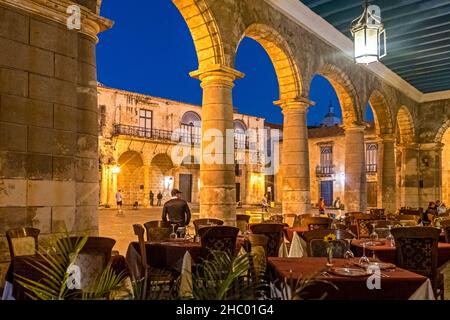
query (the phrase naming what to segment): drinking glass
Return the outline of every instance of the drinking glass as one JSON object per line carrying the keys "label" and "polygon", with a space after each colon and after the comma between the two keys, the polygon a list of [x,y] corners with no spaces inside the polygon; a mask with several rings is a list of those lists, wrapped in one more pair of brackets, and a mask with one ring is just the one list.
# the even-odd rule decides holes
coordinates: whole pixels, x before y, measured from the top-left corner
{"label": "drinking glass", "polygon": [[373,226],[372,231],[371,235],[370,233],[370,238],[371,242],[374,242],[378,240],[379,238],[379,237],[376,231],[376,224],[374,223],[371,225]]}
{"label": "drinking glass", "polygon": [[359,264],[362,265],[367,264],[371,261],[369,259],[366,255],[366,242],[363,242],[363,254],[361,258],[359,260]]}
{"label": "drinking glass", "polygon": [[185,235],[185,239],[188,240],[192,240],[192,234],[191,236],[189,229],[190,231],[190,227],[187,225],[186,224],[185,231],[186,229]]}
{"label": "drinking glass", "polygon": [[351,262],[350,262],[354,257],[354,255],[352,251],[351,250],[351,239],[346,239],[347,243],[348,241],[348,246],[346,252],[344,254],[344,258],[345,258],[347,262],[347,266],[351,266]]}
{"label": "drinking glass", "polygon": [[177,239],[177,235],[175,231],[175,226],[176,228],[177,224],[171,224],[172,228],[172,233],[170,235],[170,239]]}
{"label": "drinking glass", "polygon": [[392,226],[390,225],[388,226],[389,232],[389,233],[386,238],[386,241],[389,246],[394,247],[395,247],[395,241],[393,236],[391,232]]}

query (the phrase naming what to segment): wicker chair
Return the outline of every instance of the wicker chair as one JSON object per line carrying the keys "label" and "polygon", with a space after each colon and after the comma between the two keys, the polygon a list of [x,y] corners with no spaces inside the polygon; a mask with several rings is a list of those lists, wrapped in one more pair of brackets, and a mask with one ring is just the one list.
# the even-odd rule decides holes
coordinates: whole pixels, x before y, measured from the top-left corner
{"label": "wicker chair", "polygon": [[219,219],[209,218],[204,218],[200,219],[197,219],[193,221],[194,226],[196,235],[200,234],[198,232],[199,228],[206,226],[214,226],[212,225],[222,226],[224,223],[224,221]]}
{"label": "wicker chair", "polygon": [[249,225],[250,216],[245,214],[237,214],[236,217],[236,226],[241,230],[239,231],[243,234],[247,231],[248,223]]}
{"label": "wicker chair", "polygon": [[278,257],[278,252],[283,240],[284,232],[285,225],[281,224],[271,223],[263,223],[259,224],[251,225],[250,228],[253,234],[260,234],[264,235],[268,238],[267,251],[267,257]]}
{"label": "wicker chair", "polygon": [[308,218],[304,218],[302,223],[303,225],[308,227],[308,230],[325,229],[330,229],[333,221],[331,218],[319,217],[306,217]]}
{"label": "wicker chair", "polygon": [[208,226],[199,228],[198,233],[201,238],[201,245],[203,249],[206,249],[206,255],[211,251],[223,251],[227,252],[232,255],[234,255],[236,246],[237,237],[239,232],[239,228],[230,226]]}
{"label": "wicker chair", "polygon": [[276,214],[278,215],[271,215],[269,219],[269,222],[278,223],[283,223],[284,219],[283,215]]}
{"label": "wicker chair", "polygon": [[378,220],[378,218],[376,215],[357,213],[359,214],[354,214],[354,217],[357,228],[357,234],[358,238],[368,238],[370,235],[370,231],[369,227],[371,223]]}
{"label": "wicker chair", "polygon": [[[314,239],[309,242],[307,247],[308,255],[311,257],[327,257],[328,255],[327,248],[328,244],[322,239]],[[330,242],[333,246],[333,258],[344,258],[345,254],[350,248],[350,242],[343,240],[337,240]]]}
{"label": "wicker chair", "polygon": [[440,233],[439,229],[431,227],[409,227],[407,228],[394,228],[390,231],[394,237],[396,245],[396,264],[400,267],[427,277],[431,280],[436,297],[443,294],[443,280],[438,268],[438,245]]}
{"label": "wicker chair", "polygon": [[[101,274],[111,260],[112,249],[116,242],[114,239],[102,237],[88,237],[87,241],[81,250],[74,264],[80,267],[82,276],[81,279],[81,290],[84,290],[92,286]],[[68,238],[74,248],[81,238],[73,236]],[[63,239],[58,241],[64,241]]]}
{"label": "wicker chair", "polygon": [[266,269],[267,263],[266,259],[267,255],[267,245],[269,240],[268,237],[262,234],[249,234],[248,239],[249,242],[251,246],[250,250],[254,256],[254,264],[256,269],[260,271],[265,271]]}
{"label": "wicker chair", "polygon": [[370,214],[377,216],[379,217],[377,218],[381,220],[385,219],[385,209],[381,208],[374,208],[370,209]]}
{"label": "wicker chair", "polygon": [[12,261],[15,256],[33,255],[37,253],[38,249],[38,238],[40,231],[39,229],[27,227],[22,228],[18,228],[10,229],[6,231],[6,236],[9,248],[10,255]]}
{"label": "wicker chair", "polygon": [[440,225],[443,230],[444,230],[446,242],[449,243],[450,243],[450,218],[449,220],[445,220],[441,221]]}
{"label": "wicker chair", "polygon": [[159,221],[150,221],[143,224],[146,230],[147,237],[147,241],[163,241],[169,239],[173,229],[170,223],[171,222]]}
{"label": "wicker chair", "polygon": [[[174,279],[172,273],[168,271],[163,269],[159,269],[151,267],[148,263],[146,245],[145,247],[144,235],[145,231],[143,226],[139,224],[134,224],[133,227],[134,232],[138,239],[140,255],[140,266],[144,271],[144,279],[147,279],[145,286],[149,288],[152,284],[158,286],[169,284],[173,283]],[[138,278],[134,280],[139,280]]]}

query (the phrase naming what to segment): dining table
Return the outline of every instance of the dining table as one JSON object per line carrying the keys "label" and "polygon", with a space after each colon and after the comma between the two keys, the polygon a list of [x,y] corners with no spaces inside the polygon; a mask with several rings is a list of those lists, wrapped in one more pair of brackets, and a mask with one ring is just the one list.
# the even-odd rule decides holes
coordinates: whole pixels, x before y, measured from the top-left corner
{"label": "dining table", "polygon": [[[396,263],[396,250],[395,246],[391,246],[385,239],[381,239],[375,242],[376,245],[368,245],[371,241],[368,239],[357,239],[351,241],[351,249],[355,256],[360,257],[363,255],[363,249],[364,243],[366,243],[366,256],[371,257],[375,254],[376,257],[382,261],[392,263]],[[438,242],[438,267],[441,267],[450,261],[450,244],[448,243]]]}
{"label": "dining table", "polygon": [[[12,297],[16,300],[31,300],[30,293],[20,282],[20,277],[37,282],[43,281],[45,275],[36,268],[39,264],[43,265],[47,264],[46,260],[43,255],[35,254],[36,255],[15,256],[11,262],[6,275],[6,280],[12,287]],[[122,273],[125,276],[129,276],[129,270],[124,256],[120,255],[112,255],[110,261],[112,269],[118,274]]]}
{"label": "dining table", "polygon": [[[303,257],[305,258],[268,258],[268,265],[272,286],[280,298],[289,299],[299,298],[306,299],[354,300],[435,300],[430,280],[426,277],[397,267],[387,270],[381,270],[379,280],[379,286],[370,286],[372,275],[357,265],[359,259],[333,259],[333,266],[326,266],[327,258]],[[351,276],[342,274],[342,270],[362,270]],[[303,286],[302,294],[298,296],[292,293]]]}

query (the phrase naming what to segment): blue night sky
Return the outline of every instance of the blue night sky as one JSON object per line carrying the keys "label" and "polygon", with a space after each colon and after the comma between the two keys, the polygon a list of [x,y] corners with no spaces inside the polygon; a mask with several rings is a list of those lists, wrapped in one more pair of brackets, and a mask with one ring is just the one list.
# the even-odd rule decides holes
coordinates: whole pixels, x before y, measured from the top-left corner
{"label": "blue night sky", "polygon": [[[147,1],[137,0],[127,0],[125,7],[121,1],[103,1],[101,15],[116,22],[112,29],[100,34],[100,41],[97,48],[98,81],[108,86],[140,93],[201,105],[201,90],[198,80],[190,78],[188,73],[197,69],[198,64],[193,41],[183,18],[170,0]],[[263,117],[267,121],[281,124],[284,120],[280,109],[271,102],[278,100],[278,84],[273,66],[267,54],[257,42],[245,38],[238,49],[235,68],[246,74],[244,79],[236,81],[233,93],[234,104],[240,113]],[[316,76],[311,86],[310,99],[316,102],[316,106],[310,109],[308,116],[308,125],[320,124],[328,109],[330,102],[336,107],[335,112],[341,117],[338,99],[330,83],[324,77]],[[371,111],[367,118],[372,119]]]}

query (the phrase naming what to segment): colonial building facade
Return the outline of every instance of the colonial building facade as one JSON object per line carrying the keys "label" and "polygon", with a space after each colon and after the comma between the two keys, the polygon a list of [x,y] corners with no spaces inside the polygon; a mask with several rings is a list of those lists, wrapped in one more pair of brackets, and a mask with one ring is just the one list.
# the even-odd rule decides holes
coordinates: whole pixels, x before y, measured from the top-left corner
{"label": "colonial building facade", "polygon": [[[125,205],[136,205],[147,208],[150,204],[149,193],[153,192],[156,205],[157,194],[161,192],[164,201],[170,197],[170,191],[174,188],[180,189],[188,202],[199,203],[200,175],[201,129],[202,107],[106,87],[99,85],[98,90],[99,120],[99,156],[100,205],[108,207],[115,204],[115,194],[119,189],[123,195]],[[263,165],[264,145],[264,119],[234,112],[235,171],[236,201],[245,204],[255,204],[260,202],[264,194],[264,169]]]}

